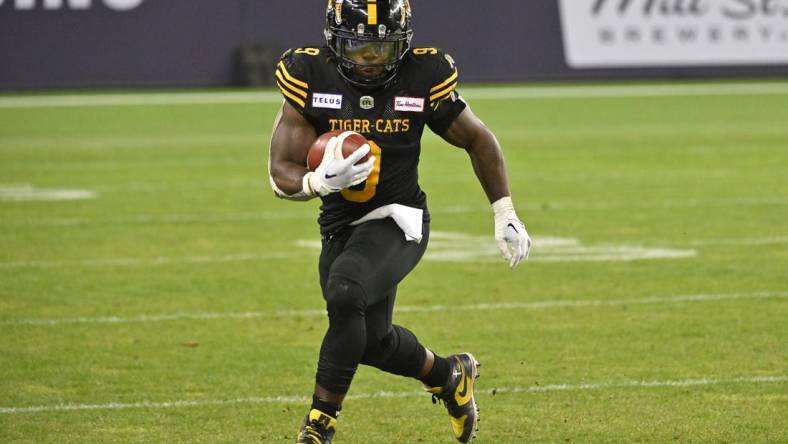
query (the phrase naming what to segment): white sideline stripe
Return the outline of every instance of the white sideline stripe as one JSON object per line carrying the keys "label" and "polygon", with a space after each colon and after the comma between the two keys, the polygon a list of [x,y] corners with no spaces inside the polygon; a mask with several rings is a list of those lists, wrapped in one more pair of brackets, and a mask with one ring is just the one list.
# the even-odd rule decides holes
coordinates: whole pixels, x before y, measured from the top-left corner
{"label": "white sideline stripe", "polygon": [[[396,313],[416,313],[505,310],[532,310],[574,307],[590,307],[681,303],[688,302],[721,301],[788,298],[788,291],[748,293],[679,295],[668,297],[656,297],[604,300],[553,300],[526,302],[507,302],[476,304],[456,305],[400,306],[395,308]],[[203,313],[178,313],[154,315],[143,315],[128,317],[113,316],[64,318],[56,319],[29,319],[0,321],[0,327],[32,325],[48,326],[72,324],[116,324],[195,320],[253,319],[260,318],[285,318],[325,316],[325,309],[302,309],[300,310],[283,310],[230,313],[211,312]]]}
{"label": "white sideline stripe", "polygon": [[[635,388],[666,388],[704,386],[731,384],[756,384],[779,383],[788,381],[788,376],[775,375],[773,376],[749,376],[733,378],[711,378],[676,380],[627,381],[577,384],[555,384],[526,387],[502,387],[478,393],[476,395],[492,396],[509,393],[539,393],[559,391],[578,391]],[[303,396],[271,396],[267,397],[245,397],[221,400],[183,400],[164,402],[145,401],[130,403],[82,404],[64,404],[44,406],[14,407],[0,407],[0,414],[11,414],[84,411],[134,409],[158,409],[249,404],[288,404],[308,402],[311,397]],[[361,393],[349,395],[348,399],[355,400],[387,398],[425,397],[425,391],[393,392],[382,391],[371,393]]]}
{"label": "white sideline stripe", "polygon": [[[692,84],[568,86],[563,85],[553,86],[466,86],[461,88],[462,97],[475,100],[583,98],[697,96],[719,95],[724,96],[788,94],[788,83],[716,83],[714,84]],[[230,92],[93,94],[79,95],[54,95],[12,96],[0,97],[0,108],[84,107],[137,106],[197,105],[279,103],[283,98],[278,91]]]}
{"label": "white sideline stripe", "polygon": [[238,104],[278,103],[283,100],[281,94],[271,91],[264,91],[260,92],[209,92],[187,93],[149,93],[62,95],[46,95],[7,97],[0,97],[0,108],[36,108],[59,107],[102,107],[125,106],[157,106],[180,105]]}
{"label": "white sideline stripe", "polygon": [[656,97],[695,96],[709,96],[713,95],[726,96],[757,95],[788,94],[788,84],[751,83],[727,84],[704,84],[690,85],[686,84],[670,85],[631,85],[609,86],[563,86],[541,87],[524,87],[514,86],[510,87],[476,88],[460,88],[460,92],[463,97],[476,100],[517,99],[548,99],[571,98]]}

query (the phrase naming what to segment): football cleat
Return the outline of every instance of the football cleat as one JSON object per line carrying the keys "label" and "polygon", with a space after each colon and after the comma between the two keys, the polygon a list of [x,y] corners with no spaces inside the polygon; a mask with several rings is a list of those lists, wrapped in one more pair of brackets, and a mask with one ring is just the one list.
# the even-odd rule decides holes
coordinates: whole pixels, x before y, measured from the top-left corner
{"label": "football cleat", "polygon": [[296,444],[330,444],[336,429],[336,418],[330,416],[316,409],[312,409],[305,418],[299,431]]}
{"label": "football cleat", "polygon": [[474,384],[479,375],[479,369],[480,363],[469,353],[461,353],[447,357],[451,364],[451,371],[447,383],[442,387],[426,388],[432,394],[433,403],[442,402],[448,410],[454,435],[459,442],[466,443],[476,435],[479,418],[479,412],[474,395]]}

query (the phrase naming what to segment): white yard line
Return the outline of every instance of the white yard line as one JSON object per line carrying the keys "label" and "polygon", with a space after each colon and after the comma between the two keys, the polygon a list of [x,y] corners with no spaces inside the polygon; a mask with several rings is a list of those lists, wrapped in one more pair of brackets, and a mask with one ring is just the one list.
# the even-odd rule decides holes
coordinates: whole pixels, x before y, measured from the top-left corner
{"label": "white yard line", "polygon": [[585,209],[592,210],[623,209],[640,208],[644,209],[661,208],[694,208],[740,206],[783,205],[788,204],[788,198],[781,196],[758,196],[756,197],[746,197],[723,199],[678,199],[648,200],[636,202],[630,201],[586,202],[547,202],[543,204],[527,204],[523,207],[534,210],[543,209],[555,210],[560,209],[581,210]]}
{"label": "white yard line", "polygon": [[[318,211],[316,207],[312,212],[292,211],[273,211],[226,213],[190,213],[142,214],[119,217],[78,218],[44,217],[25,219],[2,219],[0,225],[33,226],[72,226],[165,223],[238,222],[292,219],[314,219]],[[788,205],[788,198],[772,196],[724,199],[705,199],[659,200],[632,202],[570,202],[524,203],[520,206],[523,211],[563,210],[587,210],[677,208],[734,207],[780,205]],[[130,184],[120,187],[97,187],[98,192],[163,192],[177,189],[172,187],[163,187],[147,184]],[[456,206],[431,208],[430,212],[436,214],[452,214],[489,213],[489,206]],[[261,184],[249,183],[248,188],[260,188]],[[215,186],[210,189],[222,189]],[[187,190],[178,188],[179,191]]]}
{"label": "white yard line", "polygon": [[[296,259],[304,258],[302,254],[295,251],[276,253],[243,253],[219,255],[138,258],[122,257],[69,260],[28,260],[0,262],[0,270],[37,269],[74,268],[152,267],[186,264],[199,265]],[[586,252],[580,254],[558,251],[533,254],[529,260],[532,263],[632,261],[655,259],[679,259],[695,257],[698,251],[693,250],[675,250],[656,248],[633,247],[626,251],[614,251],[605,247],[589,247]],[[438,250],[437,246],[424,256],[426,261],[449,262],[502,262],[497,251],[492,243],[484,248],[464,251]],[[298,246],[319,250],[319,248],[309,243]]]}
{"label": "white yard line", "polygon": [[623,388],[641,388],[682,387],[701,386],[725,384],[746,383],[776,383],[788,381],[788,376],[756,376],[752,377],[744,377],[725,379],[708,378],[679,380],[629,381],[603,383],[573,384],[557,384],[543,385],[528,387],[519,387],[494,389],[496,394],[503,393],[531,393],[540,392],[563,391],[593,390]]}
{"label": "white yard line", "polygon": [[[501,387],[482,392],[477,390],[476,396],[493,396],[501,394],[536,393],[563,391],[581,391],[598,390],[668,388],[742,384],[774,384],[788,381],[788,375],[768,375],[766,376],[750,376],[671,380],[638,380],[575,384],[553,384],[524,387]],[[46,413],[53,412],[98,411],[134,409],[142,409],[155,410],[176,408],[254,404],[284,404],[305,403],[312,399],[305,396],[268,396],[266,397],[242,397],[231,399],[183,400],[161,402],[145,401],[126,403],[116,402],[101,404],[64,404],[18,407],[0,407],[0,414]],[[367,393],[358,393],[347,396],[349,400],[361,400],[365,399],[425,397],[425,391],[392,392],[380,391]]]}
{"label": "white yard line", "polygon": [[[760,83],[756,82],[736,83],[724,83],[672,84],[648,85],[602,85],[580,86],[563,85],[549,86],[461,86],[461,94],[469,100],[593,98],[628,97],[663,97],[686,96],[742,96],[781,95],[788,94],[788,83]],[[108,107],[129,106],[210,105],[223,104],[269,104],[282,102],[282,96],[277,91],[226,91],[221,92],[155,93],[60,95],[42,95],[0,96],[0,108]]]}
{"label": "white yard line", "polygon": [[16,226],[43,227],[41,226],[62,227],[93,225],[105,225],[164,224],[222,223],[268,221],[294,220],[298,219],[313,220],[317,217],[317,207],[311,212],[279,211],[244,212],[234,213],[179,213],[130,215],[125,217],[88,218],[73,217],[35,218],[11,220],[4,221]]}
{"label": "white yard line", "polygon": [[[677,249],[607,244],[596,244],[584,245],[579,239],[544,236],[533,237],[534,251],[529,260],[532,263],[577,262],[628,261],[661,259],[678,259],[696,257],[697,251],[693,249]],[[424,257],[424,261],[449,262],[500,262],[501,258],[498,248],[491,242],[490,237],[435,230],[430,233],[430,247]],[[312,239],[302,239],[295,242],[298,247],[319,251],[321,247],[320,241]]]}
{"label": "white yard line", "polygon": [[157,266],[179,264],[208,264],[255,261],[282,260],[299,256],[295,253],[243,253],[213,256],[193,256],[138,258],[112,258],[52,261],[42,260],[0,262],[0,269],[17,269],[28,268],[43,269],[73,267],[99,268],[106,267],[128,267]]}
{"label": "white yard line", "polygon": [[15,202],[50,201],[65,201],[95,199],[97,195],[95,191],[79,189],[53,189],[37,188],[30,184],[4,185],[0,184],[0,202],[6,201]]}
{"label": "white yard line", "polygon": [[[666,240],[658,243],[641,242],[636,245],[595,244],[589,245],[551,245],[546,238],[535,238],[535,250],[530,259],[531,263],[629,261],[659,259],[683,259],[697,256],[697,251],[687,247],[721,247],[778,245],[788,243],[788,237],[778,237],[734,239],[736,238],[675,241]],[[75,268],[152,267],[186,264],[201,265],[261,261],[284,260],[304,257],[298,251],[288,252],[241,253],[218,255],[165,256],[145,258],[119,257],[60,260],[18,260],[0,261],[0,270]],[[501,260],[497,249],[486,236],[476,236],[464,234],[460,240],[440,239],[435,231],[430,243],[431,247],[425,256],[425,261],[452,262],[496,262]],[[120,220],[107,219],[106,223],[123,224],[133,223],[146,224],[167,222],[172,223],[214,223],[227,221],[220,218],[192,218],[185,216],[168,219],[143,217]],[[78,227],[88,224],[85,219],[50,219],[46,224],[31,220],[30,226],[47,226]],[[249,215],[234,220],[238,221],[276,220],[289,219],[288,215]],[[296,240],[297,247],[314,250],[320,250],[319,239]]]}
{"label": "white yard line", "polygon": [[[522,302],[515,301],[479,304],[451,305],[399,306],[395,309],[397,313],[416,313],[505,310],[542,310],[546,309],[638,305],[747,300],[782,299],[788,298],[788,291],[768,292],[680,295],[676,296],[597,300],[553,300]],[[325,317],[325,309],[295,309],[293,310],[281,310],[246,312],[237,312],[171,313],[167,314],[128,316],[117,315],[97,317],[88,317],[6,320],[0,321],[0,327],[11,326],[53,326],[73,324],[119,324],[176,321],[192,321],[271,318]]]}
{"label": "white yard line", "polygon": [[[91,152],[115,150],[133,150],[155,148],[189,148],[191,152],[194,148],[219,146],[224,147],[236,145],[254,144],[267,145],[270,134],[246,131],[227,133],[218,131],[208,132],[193,131],[186,134],[175,132],[170,132],[164,135],[153,135],[141,131],[134,133],[110,134],[79,133],[75,135],[54,137],[30,133],[4,137],[0,146],[6,152],[27,152],[38,149],[62,149]],[[42,168],[64,167],[66,168],[110,166],[114,167],[137,166],[133,161],[111,160],[107,159],[73,160],[60,159],[48,161],[37,159],[36,163],[20,164],[15,166]],[[199,164],[242,164],[237,158],[228,159],[204,159],[182,158],[169,160],[165,165],[175,165],[179,166]],[[163,160],[157,159],[148,162],[157,165]]]}
{"label": "white yard line", "polygon": [[788,236],[776,236],[774,237],[752,238],[738,238],[716,239],[694,240],[689,240],[684,243],[676,243],[675,245],[679,244],[689,246],[746,246],[771,245],[788,243]]}

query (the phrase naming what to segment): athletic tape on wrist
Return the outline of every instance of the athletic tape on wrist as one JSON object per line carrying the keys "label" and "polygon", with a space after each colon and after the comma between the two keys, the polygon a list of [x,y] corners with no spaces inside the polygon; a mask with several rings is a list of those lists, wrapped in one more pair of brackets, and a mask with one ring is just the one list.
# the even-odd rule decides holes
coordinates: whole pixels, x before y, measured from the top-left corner
{"label": "athletic tape on wrist", "polygon": [[302,180],[302,191],[308,196],[313,197],[317,195],[316,191],[312,187],[311,182],[311,178],[314,174],[314,172],[307,172],[304,176]]}
{"label": "athletic tape on wrist", "polygon": [[498,217],[502,216],[507,217],[517,217],[514,209],[512,200],[510,196],[506,196],[501,198],[496,201],[491,205],[495,216]]}

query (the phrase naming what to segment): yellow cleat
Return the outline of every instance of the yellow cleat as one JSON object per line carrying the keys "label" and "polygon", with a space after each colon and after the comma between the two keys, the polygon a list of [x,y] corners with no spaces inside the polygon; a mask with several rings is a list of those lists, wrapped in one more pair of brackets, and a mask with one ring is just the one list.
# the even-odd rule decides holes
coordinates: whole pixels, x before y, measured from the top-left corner
{"label": "yellow cleat", "polygon": [[336,429],[336,418],[330,416],[317,409],[312,409],[305,418],[299,431],[296,444],[330,444]]}
{"label": "yellow cleat", "polygon": [[469,353],[461,353],[447,357],[451,364],[451,371],[448,382],[442,387],[428,388],[427,391],[433,394],[433,402],[437,403],[439,399],[448,410],[454,435],[457,440],[463,443],[469,442],[475,435],[478,430],[479,412],[474,395],[474,384],[479,375],[479,362]]}

